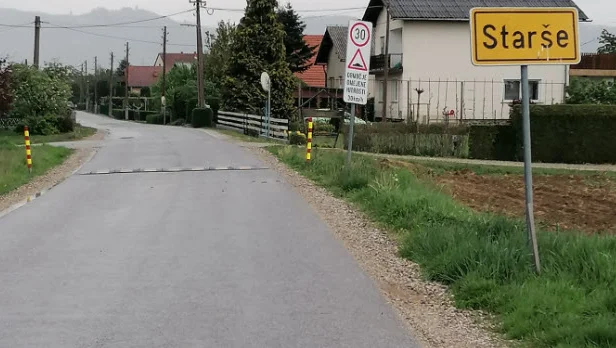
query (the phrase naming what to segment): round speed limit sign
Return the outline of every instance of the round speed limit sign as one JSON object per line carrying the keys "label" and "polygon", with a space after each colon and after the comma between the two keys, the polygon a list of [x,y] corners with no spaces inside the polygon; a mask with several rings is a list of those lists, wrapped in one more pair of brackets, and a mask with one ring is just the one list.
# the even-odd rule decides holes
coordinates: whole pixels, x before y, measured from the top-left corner
{"label": "round speed limit sign", "polygon": [[350,34],[350,38],[353,44],[357,47],[363,47],[367,45],[370,41],[370,31],[366,24],[362,23],[355,23],[351,29]]}

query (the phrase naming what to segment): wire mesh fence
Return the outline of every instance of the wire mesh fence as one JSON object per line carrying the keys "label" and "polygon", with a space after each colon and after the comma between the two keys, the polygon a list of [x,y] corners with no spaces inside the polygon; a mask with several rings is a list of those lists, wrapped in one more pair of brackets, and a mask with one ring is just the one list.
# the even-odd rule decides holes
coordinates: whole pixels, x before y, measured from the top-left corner
{"label": "wire mesh fence", "polygon": [[[381,77],[369,82],[369,97],[374,98],[374,116],[379,120],[385,115],[387,119],[402,121],[417,120],[421,123],[452,122],[460,122],[478,120],[504,120],[509,119],[511,105],[521,100],[521,88],[519,80],[512,79],[468,80],[446,79],[415,79],[405,80],[393,78],[389,80],[387,92],[387,103],[383,103],[384,97],[384,85]],[[566,88],[566,83],[560,82],[537,80],[530,80],[531,103],[540,104],[555,104],[564,102]],[[344,79],[330,79],[328,85],[339,87],[336,91],[341,101],[343,96]]]}

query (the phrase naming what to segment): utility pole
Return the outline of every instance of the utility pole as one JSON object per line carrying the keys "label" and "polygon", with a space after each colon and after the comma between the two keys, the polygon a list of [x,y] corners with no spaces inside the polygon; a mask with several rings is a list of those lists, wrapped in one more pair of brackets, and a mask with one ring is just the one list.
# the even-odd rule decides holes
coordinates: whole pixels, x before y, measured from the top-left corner
{"label": "utility pole", "polygon": [[109,108],[108,112],[108,116],[111,117],[113,116],[112,110],[113,108],[113,90],[114,62],[114,54],[115,53],[111,52],[110,59],[111,62],[110,67],[109,89],[109,99],[108,104]]}
{"label": "utility pole", "polygon": [[40,48],[40,37],[41,21],[40,16],[35,16],[35,28],[34,49],[34,59],[33,61],[34,65],[37,69],[39,68]]}
{"label": "utility pole", "polygon": [[129,102],[129,87],[128,89],[129,68],[130,64],[129,63],[129,42],[127,42],[126,45],[126,60],[127,64],[126,66],[124,76],[125,74],[125,95],[124,102],[125,116],[125,120],[128,120],[129,118],[128,106]]}
{"label": "utility pole", "polygon": [[86,59],[85,64],[85,87],[86,85],[85,91],[85,95],[86,111],[90,110],[89,109],[89,98],[90,96],[89,91],[88,74],[89,76],[87,61]]}
{"label": "utility pole", "polygon": [[389,1],[384,2],[386,14],[386,26],[385,31],[384,56],[385,62],[383,82],[383,102],[382,117],[381,122],[385,122],[387,117],[388,103],[388,89],[389,71],[390,65],[389,46],[390,28],[390,24]]}
{"label": "utility pole", "polygon": [[203,45],[201,25],[201,14],[200,12],[201,6],[205,6],[205,2],[202,3],[203,0],[191,0],[188,2],[196,4],[197,37],[197,44],[198,76],[198,106],[201,108],[205,107],[204,86],[203,78],[204,73],[203,56]]}
{"label": "utility pole", "polygon": [[165,26],[163,30],[163,64],[161,94],[162,98],[161,102],[163,114],[163,124],[166,124],[166,68],[166,63],[167,59],[166,55],[167,41],[167,27]]}
{"label": "utility pole", "polygon": [[98,83],[97,68],[98,70],[97,56],[95,56],[94,59],[94,113],[97,114],[98,102],[98,95],[97,91]]}
{"label": "utility pole", "polygon": [[82,62],[81,67],[81,80],[79,86],[80,84],[80,103],[83,103],[84,101],[84,65]]}

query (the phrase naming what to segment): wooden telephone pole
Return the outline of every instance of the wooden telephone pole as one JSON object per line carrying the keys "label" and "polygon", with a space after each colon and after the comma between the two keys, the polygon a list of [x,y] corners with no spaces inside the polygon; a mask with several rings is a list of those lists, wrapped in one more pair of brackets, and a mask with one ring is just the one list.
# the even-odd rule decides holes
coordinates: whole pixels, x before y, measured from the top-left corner
{"label": "wooden telephone pole", "polygon": [[98,83],[98,78],[97,74],[98,66],[97,58],[95,55],[94,60],[94,113],[98,115],[98,109],[97,111],[98,105],[98,95],[97,91]]}
{"label": "wooden telephone pole", "polygon": [[166,124],[166,64],[167,58],[166,54],[167,44],[167,27],[165,26],[163,30],[163,58],[162,56],[163,66],[162,76],[161,95],[164,101],[165,99],[164,105],[162,105],[163,117],[163,124]]}
{"label": "wooden telephone pole", "polygon": [[37,69],[39,68],[40,50],[40,39],[41,21],[40,16],[35,16],[35,28],[34,49],[34,59],[33,61],[34,65]]}
{"label": "wooden telephone pole", "polygon": [[125,95],[124,102],[125,116],[125,120],[129,120],[129,89],[128,85],[129,77],[129,65],[130,67],[129,60],[129,42],[127,42],[126,45],[126,60],[125,75]]}
{"label": "wooden telephone pole", "polygon": [[112,110],[113,108],[113,86],[114,66],[114,54],[115,53],[111,52],[110,59],[110,68],[109,89],[109,100],[108,104],[109,108],[108,112],[108,116],[111,117],[113,116]]}
{"label": "wooden telephone pole", "polygon": [[190,3],[194,3],[196,5],[197,37],[197,44],[198,76],[198,106],[201,108],[205,107],[204,86],[204,80],[203,82],[204,74],[203,49],[203,43],[201,23],[201,12],[200,10],[202,6],[205,6],[205,2],[202,0],[190,0]]}

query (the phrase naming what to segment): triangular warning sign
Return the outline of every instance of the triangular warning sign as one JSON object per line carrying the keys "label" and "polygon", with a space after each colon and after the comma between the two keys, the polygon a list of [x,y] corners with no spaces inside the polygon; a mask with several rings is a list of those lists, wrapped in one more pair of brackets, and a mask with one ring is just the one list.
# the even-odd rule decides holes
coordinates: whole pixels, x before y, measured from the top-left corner
{"label": "triangular warning sign", "polygon": [[349,63],[348,68],[349,69],[357,70],[362,71],[367,71],[367,66],[360,50],[358,49]]}

